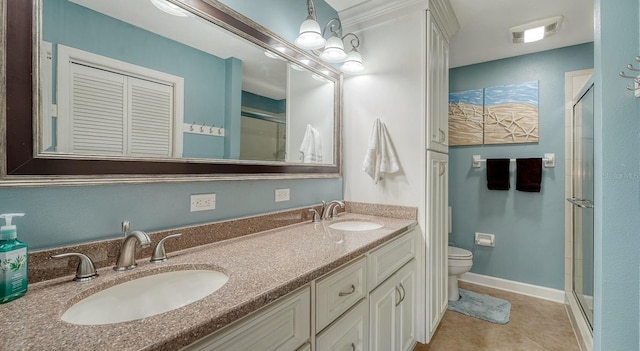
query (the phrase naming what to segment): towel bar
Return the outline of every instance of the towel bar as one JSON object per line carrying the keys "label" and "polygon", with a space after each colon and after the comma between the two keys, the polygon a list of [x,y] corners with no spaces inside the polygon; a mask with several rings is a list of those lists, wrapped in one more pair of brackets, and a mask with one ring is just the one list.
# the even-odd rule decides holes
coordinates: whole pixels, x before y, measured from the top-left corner
{"label": "towel bar", "polygon": [[[553,153],[545,153],[543,159],[543,164],[545,168],[554,168],[555,166],[555,154]],[[480,155],[473,155],[472,158],[472,167],[475,168],[479,168],[481,167],[481,163],[486,162],[486,159],[482,159]],[[516,161],[515,157],[510,159],[511,163]]]}

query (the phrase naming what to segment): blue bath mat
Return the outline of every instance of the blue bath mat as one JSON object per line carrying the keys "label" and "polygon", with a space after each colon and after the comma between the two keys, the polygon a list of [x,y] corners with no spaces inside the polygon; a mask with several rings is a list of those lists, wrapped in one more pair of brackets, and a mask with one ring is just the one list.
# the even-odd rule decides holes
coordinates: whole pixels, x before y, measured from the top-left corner
{"label": "blue bath mat", "polygon": [[511,305],[508,301],[482,294],[462,289],[458,289],[461,297],[458,301],[448,301],[448,309],[473,317],[499,324],[506,324],[509,320]]}

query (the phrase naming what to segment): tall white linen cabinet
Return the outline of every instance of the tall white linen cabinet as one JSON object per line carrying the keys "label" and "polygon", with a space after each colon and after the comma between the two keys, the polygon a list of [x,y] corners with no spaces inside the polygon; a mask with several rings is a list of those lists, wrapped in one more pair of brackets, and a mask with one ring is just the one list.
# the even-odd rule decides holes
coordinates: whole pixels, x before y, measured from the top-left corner
{"label": "tall white linen cabinet", "polygon": [[[353,32],[359,36],[361,41],[360,51],[365,62],[366,70],[363,74],[345,77],[344,104],[344,196],[345,200],[400,205],[418,207],[418,237],[416,289],[415,337],[419,342],[428,343],[435,332],[447,307],[448,186],[448,100],[449,40],[459,27],[449,0],[412,0],[388,2],[381,0],[372,0],[339,12],[344,28],[344,33]],[[362,171],[361,167],[368,143],[370,127],[377,117],[387,125],[393,147],[398,155],[401,171],[388,177],[376,184]]]}

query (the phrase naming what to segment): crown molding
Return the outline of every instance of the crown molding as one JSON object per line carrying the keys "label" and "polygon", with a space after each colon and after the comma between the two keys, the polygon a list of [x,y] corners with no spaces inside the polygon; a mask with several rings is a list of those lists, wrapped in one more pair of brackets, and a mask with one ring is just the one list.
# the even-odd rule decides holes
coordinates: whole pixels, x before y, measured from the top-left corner
{"label": "crown molding", "polygon": [[354,29],[361,29],[369,28],[411,11],[428,9],[429,4],[429,0],[398,0],[394,1],[384,0],[369,0],[358,5],[351,7],[339,12],[339,16],[344,27]]}
{"label": "crown molding", "polygon": [[460,27],[459,23],[452,7],[449,0],[429,0],[429,10],[439,26],[448,41],[455,33]]}
{"label": "crown molding", "polygon": [[459,28],[459,24],[449,0],[397,0],[393,1],[385,0],[370,0],[362,3],[339,12],[339,16],[344,27],[353,30],[361,30],[375,26],[379,24],[412,12],[419,11],[430,11],[441,28],[448,40]]}

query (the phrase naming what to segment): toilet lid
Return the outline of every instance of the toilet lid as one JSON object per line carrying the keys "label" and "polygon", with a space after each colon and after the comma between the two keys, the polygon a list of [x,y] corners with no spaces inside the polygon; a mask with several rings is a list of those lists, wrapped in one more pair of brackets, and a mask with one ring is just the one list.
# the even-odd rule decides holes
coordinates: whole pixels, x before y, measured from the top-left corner
{"label": "toilet lid", "polygon": [[448,254],[449,258],[455,258],[459,259],[466,258],[470,258],[472,257],[472,253],[470,251],[460,248],[449,246],[448,249]]}

